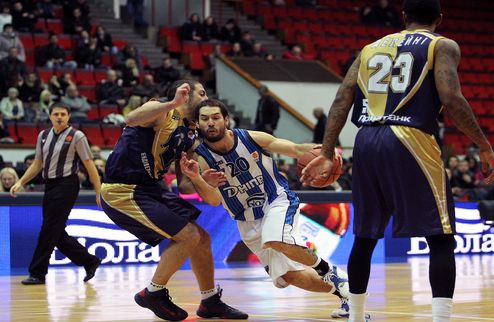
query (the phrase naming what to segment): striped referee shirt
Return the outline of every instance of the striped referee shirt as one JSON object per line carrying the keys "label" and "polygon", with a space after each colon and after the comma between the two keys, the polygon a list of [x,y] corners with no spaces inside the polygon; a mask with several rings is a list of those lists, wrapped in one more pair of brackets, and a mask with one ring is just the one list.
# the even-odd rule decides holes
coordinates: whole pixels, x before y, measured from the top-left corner
{"label": "striped referee shirt", "polygon": [[53,179],[66,177],[77,173],[79,166],[81,160],[88,160],[93,158],[87,139],[84,133],[70,126],[56,135],[54,128],[49,128],[44,130],[39,133],[37,141],[35,159],[42,160],[43,166],[42,175],[44,179]]}

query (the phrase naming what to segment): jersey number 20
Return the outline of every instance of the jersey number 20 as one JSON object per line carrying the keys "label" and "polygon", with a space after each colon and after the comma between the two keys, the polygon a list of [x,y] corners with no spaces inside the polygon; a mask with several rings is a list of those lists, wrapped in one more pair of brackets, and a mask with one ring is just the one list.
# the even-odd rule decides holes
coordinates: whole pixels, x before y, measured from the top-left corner
{"label": "jersey number 20", "polygon": [[[368,83],[368,91],[374,93],[387,93],[389,86],[394,93],[404,93],[410,84],[411,78],[411,73],[414,59],[412,54],[409,52],[403,52],[394,61],[390,55],[384,54],[377,54],[371,57],[368,61],[367,68],[375,71],[370,75]],[[399,75],[392,75],[390,81],[386,79],[391,75],[394,68],[399,68],[400,72]]]}

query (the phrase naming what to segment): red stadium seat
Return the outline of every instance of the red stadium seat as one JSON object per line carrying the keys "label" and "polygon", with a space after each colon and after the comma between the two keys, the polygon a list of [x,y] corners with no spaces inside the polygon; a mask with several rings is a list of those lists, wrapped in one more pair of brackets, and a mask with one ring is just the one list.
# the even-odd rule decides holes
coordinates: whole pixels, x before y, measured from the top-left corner
{"label": "red stadium seat", "polygon": [[52,33],[54,33],[58,35],[63,34],[64,30],[63,29],[63,24],[61,20],[59,19],[47,19],[46,22],[46,30]]}
{"label": "red stadium seat", "polygon": [[75,72],[75,77],[77,84],[85,86],[95,86],[96,84],[94,77],[94,74],[92,70],[81,69],[77,69]]}
{"label": "red stadium seat", "polygon": [[105,144],[108,146],[114,146],[117,142],[122,132],[122,127],[121,127],[117,125],[110,125],[104,124],[102,125],[103,135],[105,140]]}
{"label": "red stadium seat", "polygon": [[100,69],[96,69],[95,71],[94,69],[94,77],[96,84],[98,84],[102,82],[104,80],[106,80],[107,76],[107,70]]}
{"label": "red stadium seat", "polygon": [[46,26],[45,19],[41,18],[37,20],[34,27],[35,30],[41,30],[46,31]]}
{"label": "red stadium seat", "polygon": [[19,39],[20,39],[25,49],[34,49],[35,47],[32,35],[31,33],[20,33],[19,35]]}
{"label": "red stadium seat", "polygon": [[99,107],[99,114],[101,118],[103,118],[108,115],[114,113],[114,114],[118,114],[119,112],[118,106],[115,104],[100,104]]}
{"label": "red stadium seat", "polygon": [[42,68],[38,67],[36,70],[36,72],[41,80],[43,80],[44,83],[48,84],[50,79],[53,75],[54,74],[52,69],[46,68]]}
{"label": "red stadium seat", "polygon": [[48,44],[49,40],[49,34],[47,33],[37,33],[33,34],[34,41],[34,45],[37,46],[42,46]]}
{"label": "red stadium seat", "polygon": [[100,124],[98,123],[82,123],[81,125],[81,129],[85,134],[88,140],[91,145],[97,145],[104,146],[105,144],[105,139],[104,139]]}
{"label": "red stadium seat", "polygon": [[200,50],[199,43],[195,41],[183,41],[182,44],[182,52],[185,53],[200,53]]}
{"label": "red stadium seat", "polygon": [[78,90],[80,95],[86,97],[89,102],[95,102],[96,100],[96,94],[95,87],[93,86],[82,86],[78,88]]}
{"label": "red stadium seat", "polygon": [[37,125],[32,123],[28,123],[18,122],[17,125],[17,134],[19,142],[23,144],[36,144],[39,131]]}
{"label": "red stadium seat", "polygon": [[97,120],[100,119],[99,110],[99,109],[98,105],[94,104],[92,104],[90,109],[87,114],[87,119],[91,121]]}

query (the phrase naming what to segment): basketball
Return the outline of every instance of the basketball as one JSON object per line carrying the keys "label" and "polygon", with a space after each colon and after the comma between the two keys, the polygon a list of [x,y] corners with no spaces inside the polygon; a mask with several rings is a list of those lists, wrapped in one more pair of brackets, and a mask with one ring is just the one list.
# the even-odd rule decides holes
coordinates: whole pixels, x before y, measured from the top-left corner
{"label": "basketball", "polygon": [[[333,159],[333,163],[332,167],[330,171],[330,175],[326,178],[318,180],[311,184],[312,187],[319,188],[327,187],[333,183],[339,178],[342,173],[342,156],[335,150],[335,155]],[[298,159],[297,164],[297,172],[299,177],[301,177],[302,170],[304,169],[306,165],[320,154],[321,148],[317,147],[305,153]]]}

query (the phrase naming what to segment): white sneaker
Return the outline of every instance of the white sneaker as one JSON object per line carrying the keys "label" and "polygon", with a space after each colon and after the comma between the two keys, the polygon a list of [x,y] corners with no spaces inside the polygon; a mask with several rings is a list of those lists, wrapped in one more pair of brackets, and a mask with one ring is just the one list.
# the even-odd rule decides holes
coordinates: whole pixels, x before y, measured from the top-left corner
{"label": "white sneaker", "polygon": [[334,265],[329,267],[329,271],[323,277],[323,281],[333,286],[338,293],[339,291],[340,297],[347,299],[349,296],[349,291],[348,276],[345,272]]}
{"label": "white sneaker", "polygon": [[[346,298],[340,298],[341,302],[341,307],[337,309],[332,311],[331,316],[333,318],[349,318],[349,310],[348,299]],[[366,313],[365,316],[366,322],[370,321],[370,315]]]}

